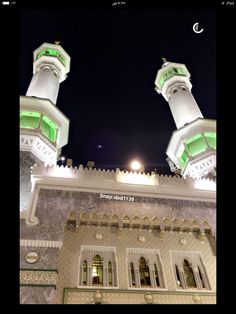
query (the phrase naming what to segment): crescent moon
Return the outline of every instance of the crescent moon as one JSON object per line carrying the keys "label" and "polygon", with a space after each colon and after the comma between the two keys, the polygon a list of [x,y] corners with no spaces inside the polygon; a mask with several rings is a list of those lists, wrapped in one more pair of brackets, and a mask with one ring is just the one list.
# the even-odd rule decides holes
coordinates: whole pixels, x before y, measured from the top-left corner
{"label": "crescent moon", "polygon": [[203,29],[202,29],[198,31],[198,25],[199,23],[198,22],[194,24],[193,27],[193,31],[196,33],[202,33]]}

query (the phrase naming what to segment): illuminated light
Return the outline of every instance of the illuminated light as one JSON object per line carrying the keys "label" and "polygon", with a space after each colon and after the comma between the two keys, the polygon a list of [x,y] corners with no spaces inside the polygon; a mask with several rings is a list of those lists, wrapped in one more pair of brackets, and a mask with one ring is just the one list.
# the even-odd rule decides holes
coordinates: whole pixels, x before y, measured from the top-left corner
{"label": "illuminated light", "polygon": [[186,74],[183,68],[177,67],[178,68],[174,67],[173,67],[171,68],[170,68],[163,72],[160,77],[159,82],[159,83],[161,89],[163,85],[165,80],[166,80],[175,75],[186,76]]}
{"label": "illuminated light", "polygon": [[44,135],[49,139],[54,142],[56,139],[56,124],[46,116],[43,116],[42,121],[40,127]]}
{"label": "illuminated light", "polygon": [[205,132],[204,135],[207,141],[209,146],[216,149],[216,133]]}
{"label": "illuminated light", "polygon": [[131,184],[146,185],[155,185],[155,176],[153,175],[148,175],[144,173],[130,172],[119,172],[117,175],[117,181],[123,183]]}
{"label": "illuminated light", "polygon": [[194,156],[200,153],[205,151],[207,147],[207,145],[202,136],[203,135],[199,133],[194,136],[190,138],[185,142],[187,146],[190,156]]}
{"label": "illuminated light", "polygon": [[28,128],[33,129],[38,127],[38,125],[40,117],[40,113],[38,112],[24,111],[20,111],[20,127],[23,128]]}
{"label": "illuminated light", "polygon": [[73,173],[71,169],[63,166],[54,166],[52,169],[52,171],[51,176],[55,177],[68,178],[72,178],[74,177]]}
{"label": "illuminated light", "polygon": [[62,162],[63,161],[66,159],[63,155],[61,158]]}
{"label": "illuminated light", "polygon": [[136,160],[135,160],[131,162],[131,169],[135,171],[140,170],[141,166],[142,167],[140,162]]}
{"label": "illuminated light", "polygon": [[41,114],[40,112],[26,111],[20,111],[20,126],[21,128],[25,128],[32,129],[39,128],[43,131],[42,132],[47,138],[53,142],[57,141],[56,140],[57,131],[57,127],[55,123],[45,115],[44,115],[39,127],[39,123]]}
{"label": "illuminated light", "polygon": [[216,182],[212,180],[206,179],[197,179],[199,180],[195,180],[194,184],[194,188],[196,189],[207,190],[216,191]]}
{"label": "illuminated light", "polygon": [[181,169],[183,169],[188,161],[188,156],[186,150],[184,150],[180,158],[179,159],[179,164]]}
{"label": "illuminated light", "polygon": [[193,157],[200,153],[204,152],[207,148],[206,140],[209,146],[210,147],[216,149],[216,133],[212,132],[205,132],[204,135],[205,139],[204,141],[203,135],[199,133],[190,138],[185,141],[187,148],[182,151],[182,153],[179,158],[179,165],[181,169],[185,169],[184,168],[188,161],[188,154],[192,157]]}
{"label": "illuminated light", "polygon": [[50,48],[46,48],[44,49],[38,53],[37,58],[36,56],[36,60],[45,55],[48,56],[57,57],[62,64],[65,65],[66,65],[66,59],[56,50]]}

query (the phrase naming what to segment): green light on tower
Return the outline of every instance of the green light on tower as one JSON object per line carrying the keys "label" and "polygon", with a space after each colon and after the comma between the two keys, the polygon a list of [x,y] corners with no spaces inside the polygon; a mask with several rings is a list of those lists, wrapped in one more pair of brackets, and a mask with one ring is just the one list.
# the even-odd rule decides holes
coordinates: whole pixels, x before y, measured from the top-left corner
{"label": "green light on tower", "polygon": [[182,153],[179,159],[179,165],[182,170],[188,162],[188,153],[190,157],[193,157],[200,153],[204,152],[208,147],[208,146],[211,148],[216,149],[216,133],[206,132],[204,134],[205,139],[203,138],[203,134],[199,133],[185,141],[185,145],[187,146],[187,149],[185,148]]}
{"label": "green light on tower", "polygon": [[61,63],[65,66],[66,66],[66,60],[60,53],[60,52],[54,49],[48,48],[46,48],[39,52],[36,58],[37,61],[40,57],[41,57],[45,55],[47,56],[56,57],[58,58]]}
{"label": "green light on tower", "polygon": [[38,127],[39,122],[40,118],[40,114],[39,112],[21,111],[20,114],[20,127],[23,128],[28,128],[33,129]]}
{"label": "green light on tower", "polygon": [[172,67],[170,68],[169,68],[165,71],[164,71],[160,77],[159,82],[160,87],[161,89],[165,81],[175,75],[187,76],[186,75],[186,74],[183,68],[177,67]]}
{"label": "green light on tower", "polygon": [[52,141],[54,142],[56,139],[56,127],[55,123],[46,116],[43,116],[42,122],[40,127],[44,135]]}
{"label": "green light on tower", "polygon": [[54,142],[56,141],[57,131],[57,127],[55,123],[45,115],[42,116],[42,119],[40,123],[41,112],[21,111],[20,114],[20,128],[34,129],[39,128],[42,132],[50,141]]}

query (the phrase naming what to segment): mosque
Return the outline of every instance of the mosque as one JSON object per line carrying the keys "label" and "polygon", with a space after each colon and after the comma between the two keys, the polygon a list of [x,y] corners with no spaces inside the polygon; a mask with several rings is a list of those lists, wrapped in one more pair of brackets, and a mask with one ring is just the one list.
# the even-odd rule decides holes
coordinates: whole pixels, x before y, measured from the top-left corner
{"label": "mosque", "polygon": [[20,304],[27,304],[216,304],[216,121],[204,118],[191,92],[190,73],[185,65],[167,61],[164,57],[162,67],[158,70],[155,82],[155,90],[164,97],[168,103],[176,125],[166,150],[167,160],[174,175],[160,175],[156,172],[146,173],[139,169],[127,171],[104,169],[96,169],[92,162],[86,166],[73,167],[69,159],[66,166],[57,166],[57,160],[63,146],[67,145],[70,121],[56,106],[60,83],[66,79],[70,69],[70,57],[58,42],[53,44],[44,43],[34,51],[33,76],[25,96],[20,96],[20,294]]}

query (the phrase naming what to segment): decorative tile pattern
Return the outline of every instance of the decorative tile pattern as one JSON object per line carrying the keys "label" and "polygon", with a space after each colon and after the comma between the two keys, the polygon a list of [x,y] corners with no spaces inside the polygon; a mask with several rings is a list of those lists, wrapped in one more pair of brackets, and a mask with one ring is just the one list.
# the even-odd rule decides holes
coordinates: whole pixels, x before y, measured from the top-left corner
{"label": "decorative tile pattern", "polygon": [[57,271],[35,270],[20,270],[20,284],[23,285],[56,285],[57,279]]}
{"label": "decorative tile pattern", "polygon": [[[63,294],[64,288],[76,288],[78,283],[80,250],[82,245],[111,246],[116,247],[117,266],[118,274],[118,285],[119,289],[128,289],[127,258],[126,247],[132,247],[134,248],[159,250],[163,269],[165,284],[168,291],[177,291],[176,288],[170,252],[172,250],[201,252],[202,257],[206,268],[213,294],[216,288],[216,258],[213,253],[207,237],[203,243],[199,240],[198,236],[193,233],[185,232],[180,233],[175,231],[170,232],[166,231],[163,234],[163,238],[160,237],[160,233],[154,229],[151,233],[147,230],[129,229],[122,229],[120,233],[116,228],[88,226],[85,225],[77,227],[76,232],[65,231],[63,246],[59,252],[58,269],[59,272],[58,276],[57,289],[58,292],[57,299],[58,304],[63,302]],[[117,297],[118,293],[114,294],[114,297],[108,302],[131,303],[135,302],[140,303],[145,302],[144,296],[140,302],[139,295],[136,290],[132,290],[132,293],[127,296],[124,293]],[[171,303],[181,304],[186,302],[190,304],[194,303],[193,299],[184,292],[179,292],[177,297],[172,300]],[[170,303],[170,296],[161,294],[155,297],[154,301],[158,303]],[[86,303],[93,302],[92,296],[87,292],[81,296],[81,301],[76,300],[71,303],[77,302]],[[202,303],[215,303],[215,296],[202,296]],[[93,237],[96,232],[101,232],[103,235],[103,239],[97,239]],[[183,236],[186,240],[186,245],[183,246],[179,241]],[[139,236],[145,236],[146,241],[141,243],[138,239]],[[202,291],[197,290],[192,292],[201,295]],[[101,289],[104,294],[107,289]],[[156,290],[150,289],[153,294]],[[134,300],[130,297],[134,294]],[[71,294],[70,298],[73,298]]]}
{"label": "decorative tile pattern", "polygon": [[[143,291],[139,293],[130,293],[130,291],[110,291],[102,290],[102,303],[105,304],[216,304],[216,297],[213,295],[178,294],[172,293],[163,293],[147,292]],[[93,304],[95,291],[88,291],[80,289],[75,290],[75,289],[65,291],[65,304]]]}

